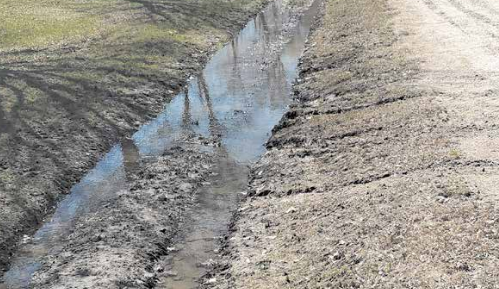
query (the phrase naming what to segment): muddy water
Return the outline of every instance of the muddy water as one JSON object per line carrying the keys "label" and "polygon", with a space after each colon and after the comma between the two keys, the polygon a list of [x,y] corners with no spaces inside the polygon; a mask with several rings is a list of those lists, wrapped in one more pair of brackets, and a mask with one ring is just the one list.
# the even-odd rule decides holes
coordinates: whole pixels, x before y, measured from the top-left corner
{"label": "muddy water", "polygon": [[68,197],[61,202],[52,218],[32,237],[27,236],[10,269],[3,278],[4,284],[0,286],[5,288],[28,288],[33,273],[39,268],[40,260],[48,254],[56,254],[62,245],[60,240],[77,224],[78,219],[93,211],[114,196],[116,192],[127,188],[127,177],[136,170],[140,159],[153,159],[173,145],[181,145],[187,136],[203,136],[217,139],[220,145],[203,148],[216,154],[219,161],[214,179],[204,186],[199,194],[197,205],[189,213],[189,220],[184,230],[177,238],[178,251],[172,255],[166,266],[172,276],[159,281],[158,287],[169,288],[192,288],[196,286],[196,281],[205,271],[210,259],[214,257],[218,237],[222,235],[237,204],[238,193],[244,190],[247,184],[248,165],[257,160],[264,151],[264,144],[269,137],[272,129],[286,111],[290,101],[292,83],[297,76],[297,65],[318,6],[318,1],[296,22],[280,1],[275,1],[246,26],[234,40],[215,55],[200,75],[190,79],[188,87],[165,106],[165,110],[154,120],[140,128],[131,139],[127,139],[116,145],[81,182],[74,187]]}

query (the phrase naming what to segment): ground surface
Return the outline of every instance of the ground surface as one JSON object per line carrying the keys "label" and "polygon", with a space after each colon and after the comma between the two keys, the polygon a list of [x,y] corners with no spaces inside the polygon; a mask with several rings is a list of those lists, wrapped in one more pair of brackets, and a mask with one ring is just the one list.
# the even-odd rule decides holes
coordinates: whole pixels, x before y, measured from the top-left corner
{"label": "ground surface", "polygon": [[249,197],[242,205],[225,244],[225,257],[220,261],[219,270],[207,277],[213,288],[497,288],[499,258],[498,153],[498,61],[496,56],[498,47],[499,4],[492,0],[327,0],[325,4],[324,14],[312,35],[301,66],[301,80],[296,86],[296,103],[274,131],[265,155],[253,169]]}
{"label": "ground surface", "polygon": [[129,188],[121,191],[105,204],[81,220],[64,239],[61,250],[45,257],[42,261],[43,265],[32,280],[31,288],[150,288],[156,286],[160,279],[168,277],[171,273],[164,264],[176,247],[172,240],[177,234],[185,220],[186,211],[192,210],[196,196],[196,191],[216,172],[214,154],[200,153],[195,144],[184,148],[176,147],[167,151],[164,156],[153,162],[140,164],[140,169],[129,175]]}
{"label": "ground surface", "polygon": [[[204,271],[197,267],[209,268],[212,264],[211,257],[216,256],[217,240],[226,229],[240,194],[247,186],[248,166],[237,162],[229,146],[222,141],[225,131],[223,119],[218,119],[211,101],[224,109],[224,105],[211,98],[203,76],[199,78],[198,84],[203,92],[184,99],[179,111],[181,116],[179,127],[164,131],[172,143],[161,157],[139,155],[139,147],[129,138],[121,138],[121,154],[124,161],[108,160],[110,153],[73,190],[71,195],[59,204],[57,212],[47,218],[56,221],[47,223],[35,236],[27,234],[11,262],[12,267],[0,282],[1,288],[193,288]],[[256,70],[266,70],[258,61],[271,68],[270,61],[281,60],[278,50],[297,24],[300,15],[312,1],[281,1],[277,6],[271,6],[255,22],[262,37],[248,53],[242,62],[256,60]],[[122,105],[118,94],[114,103],[105,102],[106,106],[96,107],[94,111],[113,109],[125,113],[141,100],[149,102],[157,100],[157,105],[146,105],[141,112],[129,112],[146,119],[145,113],[159,108],[165,92],[172,94],[174,89],[159,85],[154,90]],[[96,134],[94,139],[83,139],[81,135],[75,134],[79,142],[69,141],[73,135],[61,137],[62,146],[54,145],[53,150],[68,149],[69,157],[75,158],[89,141],[113,142],[113,134]],[[209,119],[209,137],[198,137],[195,132],[203,115],[196,111],[195,96],[205,102]],[[30,209],[45,205],[31,202],[29,206],[8,208],[17,211],[20,218],[31,213]],[[151,70],[140,79],[155,84],[156,78],[173,79],[174,75],[156,75]],[[106,82],[107,85],[142,87],[138,84],[127,78],[125,83]],[[44,181],[54,181],[61,176],[47,169]],[[28,177],[27,184],[37,185],[36,192],[46,193],[46,188]],[[262,2],[245,2],[246,15]],[[183,63],[199,59],[182,51],[177,56],[186,56]],[[286,17],[275,15],[276,7],[286,7]],[[178,73],[192,73],[203,64],[199,63]],[[261,142],[259,147],[252,142],[248,143],[248,150],[261,151]],[[12,185],[11,194],[23,195],[24,191]],[[170,62],[158,62],[157,67],[164,70]],[[127,125],[132,121],[134,127],[139,120],[124,120],[120,124]],[[100,181],[99,167],[104,167],[104,181]],[[14,227],[16,219],[5,219],[5,223]],[[81,101],[92,102],[96,95],[89,95]],[[90,107],[82,106],[76,112],[86,113]],[[38,199],[23,198],[37,203],[47,196],[43,195]],[[55,88],[50,86],[42,93],[51,94]],[[44,152],[44,147],[38,147],[30,153]],[[130,73],[141,72],[137,67],[131,67]],[[90,85],[99,84],[99,80],[88,80]],[[124,163],[113,170],[113,162]],[[91,153],[83,151],[88,158],[96,157]],[[7,114],[7,119],[15,119],[15,115]],[[123,135],[134,130],[131,125]],[[264,59],[258,59],[254,55],[263,55]],[[163,41],[166,35],[156,36]],[[70,160],[63,159],[62,167]],[[167,124],[156,130],[168,128]],[[50,108],[40,107],[41,112]],[[54,140],[49,134],[47,141]],[[256,49],[266,50],[260,54]],[[159,141],[151,137],[150,142]],[[196,2],[193,7],[204,2]],[[114,63],[109,69],[116,68]]]}
{"label": "ground surface", "polygon": [[15,245],[23,234],[29,235],[50,211],[55,203],[112,145],[133,132],[138,126],[162,110],[163,106],[185,83],[187,76],[201,69],[208,56],[218,48],[252,16],[259,11],[265,1],[242,0],[230,1],[123,0],[101,1],[52,1],[11,0],[0,3],[0,109],[0,271],[5,270]]}

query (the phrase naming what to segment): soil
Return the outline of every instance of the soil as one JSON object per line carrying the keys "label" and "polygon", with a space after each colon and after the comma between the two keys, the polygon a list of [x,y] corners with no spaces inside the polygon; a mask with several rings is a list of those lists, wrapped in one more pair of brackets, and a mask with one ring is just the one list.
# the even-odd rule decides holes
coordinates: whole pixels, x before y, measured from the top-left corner
{"label": "soil", "polygon": [[[238,38],[217,54],[202,73],[190,78],[189,88],[172,100],[160,117],[140,129],[138,138],[123,138],[79,184],[72,189],[72,194],[59,203],[57,210],[35,235],[24,235],[20,248],[12,259],[12,267],[0,282],[0,288],[190,288],[198,285],[199,277],[213,266],[211,258],[217,255],[217,241],[226,230],[239,196],[247,187],[248,163],[259,156],[269,132],[285,111],[299,56],[310,27],[310,16],[316,9],[306,10],[312,1],[277,1],[252,20]],[[147,151],[166,148],[161,157]],[[220,75],[226,79],[220,84]],[[162,141],[170,144],[161,147]],[[257,119],[258,127],[252,127]],[[298,17],[306,11],[305,17]],[[261,96],[253,96],[257,91]],[[245,74],[239,71],[242,66]]]}
{"label": "soil", "polygon": [[151,163],[142,163],[137,171],[130,175],[129,188],[120,192],[97,210],[79,221],[77,226],[64,238],[61,250],[45,257],[41,268],[32,279],[31,288],[154,288],[160,279],[169,277],[172,272],[164,265],[178,247],[172,241],[186,221],[186,212],[193,209],[198,189],[215,175],[216,158],[213,153],[199,153],[199,146],[207,140],[197,140],[198,144],[191,140],[191,146],[176,147],[166,152],[164,156]]}
{"label": "soil", "polygon": [[[208,57],[246,23],[248,19],[261,9],[265,1],[238,1],[218,1],[216,7],[209,1],[125,1],[130,11],[96,11],[126,18],[131,27],[113,34],[104,34],[74,42],[66,42],[40,47],[18,47],[14,49],[0,49],[0,179],[0,272],[7,270],[12,254],[24,235],[31,235],[34,231],[54,209],[55,205],[84,174],[95,165],[98,159],[116,143],[129,137],[139,126],[159,113],[167,102],[185,85],[188,77],[201,70]],[[125,20],[107,17],[110,27]],[[135,27],[144,28],[127,36],[126,32]]]}
{"label": "soil", "polygon": [[499,19],[499,4],[491,0],[470,1],[462,0],[329,0],[324,2],[324,13],[316,25],[302,60],[300,78],[295,87],[295,103],[274,131],[267,145],[268,151],[252,169],[249,196],[241,205],[232,225],[232,232],[223,243],[224,252],[216,270],[204,277],[210,288],[496,288],[499,261],[497,188],[498,158],[497,150],[499,118],[496,113],[499,67],[496,56],[498,42],[496,32]]}

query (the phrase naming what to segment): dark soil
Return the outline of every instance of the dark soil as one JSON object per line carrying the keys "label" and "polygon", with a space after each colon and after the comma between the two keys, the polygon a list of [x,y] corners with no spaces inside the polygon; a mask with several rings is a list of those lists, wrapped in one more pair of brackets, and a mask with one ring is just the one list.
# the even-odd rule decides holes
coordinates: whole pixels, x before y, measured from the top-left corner
{"label": "dark soil", "polygon": [[[155,116],[172,97],[185,85],[187,77],[199,71],[210,55],[252,16],[261,9],[264,1],[223,1],[215,9],[210,1],[133,1],[139,8],[131,14],[135,21],[151,21],[179,31],[181,40],[147,38],[143,41],[129,42],[125,39],[108,39],[104,34],[101,38],[84,42],[38,49],[30,49],[0,52],[0,95],[3,105],[0,109],[0,271],[6,270],[16,245],[24,234],[30,235],[53,210],[55,204],[97,161],[112,145],[131,135],[139,125]],[[189,39],[194,32],[201,34],[201,38]]]}

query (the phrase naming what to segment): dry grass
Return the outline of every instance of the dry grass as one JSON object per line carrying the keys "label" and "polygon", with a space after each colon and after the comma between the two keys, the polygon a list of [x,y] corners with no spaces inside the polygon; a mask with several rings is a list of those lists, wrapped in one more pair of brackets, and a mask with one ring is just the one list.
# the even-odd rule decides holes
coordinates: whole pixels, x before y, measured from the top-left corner
{"label": "dry grass", "polygon": [[[310,38],[308,50],[303,59],[301,81],[296,87],[297,103],[273,134],[268,151],[255,167],[250,189],[254,196],[243,203],[221,267],[214,288],[497,288],[499,256],[497,221],[499,217],[496,186],[498,170],[495,165],[497,154],[486,148],[495,144],[485,132],[479,137],[481,147],[471,154],[469,148],[477,145],[477,138],[470,131],[449,120],[449,111],[435,92],[411,85],[421,72],[405,50],[400,49],[401,40],[394,30],[394,11],[385,0],[328,0],[322,21]],[[477,124],[486,119],[497,126],[497,119],[473,112]],[[464,118],[462,112],[453,111],[455,121]]]}

